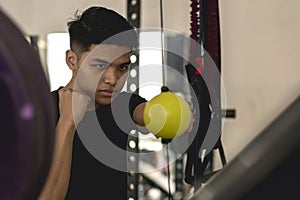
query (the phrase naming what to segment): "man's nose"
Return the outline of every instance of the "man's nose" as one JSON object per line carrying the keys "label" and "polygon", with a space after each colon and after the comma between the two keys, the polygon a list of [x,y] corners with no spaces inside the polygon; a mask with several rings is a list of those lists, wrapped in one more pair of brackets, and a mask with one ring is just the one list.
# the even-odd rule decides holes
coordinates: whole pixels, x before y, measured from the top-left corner
{"label": "man's nose", "polygon": [[108,84],[113,85],[113,86],[117,84],[118,80],[117,74],[115,69],[113,67],[109,66],[105,71],[102,76],[103,76],[103,79],[106,84]]}

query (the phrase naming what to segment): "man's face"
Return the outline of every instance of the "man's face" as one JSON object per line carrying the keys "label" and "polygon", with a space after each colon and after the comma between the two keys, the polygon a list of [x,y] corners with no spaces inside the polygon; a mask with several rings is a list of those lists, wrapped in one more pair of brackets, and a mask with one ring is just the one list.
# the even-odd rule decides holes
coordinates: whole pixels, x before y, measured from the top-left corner
{"label": "man's face", "polygon": [[92,45],[91,51],[83,53],[79,61],[79,70],[77,74],[77,81],[76,83],[82,91],[94,99],[96,104],[105,105],[110,104],[113,99],[119,94],[123,87],[127,79],[128,73],[130,66],[130,49],[126,47],[116,45],[104,44],[97,45]]}

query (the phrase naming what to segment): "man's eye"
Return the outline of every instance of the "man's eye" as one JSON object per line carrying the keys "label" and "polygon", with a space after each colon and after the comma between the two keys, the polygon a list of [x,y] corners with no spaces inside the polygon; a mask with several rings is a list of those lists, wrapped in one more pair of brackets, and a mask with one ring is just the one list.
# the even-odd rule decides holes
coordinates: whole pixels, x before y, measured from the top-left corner
{"label": "man's eye", "polygon": [[102,69],[106,67],[108,65],[104,64],[96,64],[95,67],[99,68],[97,69]]}
{"label": "man's eye", "polygon": [[119,66],[119,69],[122,71],[127,70],[129,67],[129,65],[121,65],[123,66]]}

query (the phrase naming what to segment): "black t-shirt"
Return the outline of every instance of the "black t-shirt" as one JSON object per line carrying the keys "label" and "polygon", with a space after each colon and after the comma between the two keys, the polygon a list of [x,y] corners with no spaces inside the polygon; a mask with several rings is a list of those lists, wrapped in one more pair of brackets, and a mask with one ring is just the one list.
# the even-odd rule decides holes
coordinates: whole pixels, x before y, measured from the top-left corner
{"label": "black t-shirt", "polygon": [[[146,100],[138,95],[123,92],[109,105],[99,106],[95,111],[87,112],[81,123],[78,126],[77,131],[74,136],[72,158],[71,170],[69,186],[66,199],[104,199],[104,197],[115,200],[123,200],[127,199],[127,188],[126,153],[121,149],[126,150],[128,141],[128,135],[131,130],[136,128],[132,120],[133,110],[141,103],[146,102]],[[53,91],[52,93],[58,105],[58,91]],[[119,154],[115,154],[114,150],[124,153]],[[115,170],[116,165],[121,168]],[[107,160],[108,156],[112,159]],[[109,140],[108,144],[105,138]],[[93,153],[94,149],[96,153]]]}

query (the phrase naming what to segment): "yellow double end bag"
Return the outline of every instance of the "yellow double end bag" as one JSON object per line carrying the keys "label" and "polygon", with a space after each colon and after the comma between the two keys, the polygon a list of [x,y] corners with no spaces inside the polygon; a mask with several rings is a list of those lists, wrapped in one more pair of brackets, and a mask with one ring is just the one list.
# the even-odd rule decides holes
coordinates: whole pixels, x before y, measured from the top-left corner
{"label": "yellow double end bag", "polygon": [[192,114],[189,106],[185,99],[169,91],[164,91],[158,95],[153,98],[148,102],[146,104],[144,112],[144,120],[146,128],[152,133],[159,137],[163,138],[168,139],[174,138],[182,134],[186,131],[190,124],[192,116]]}

